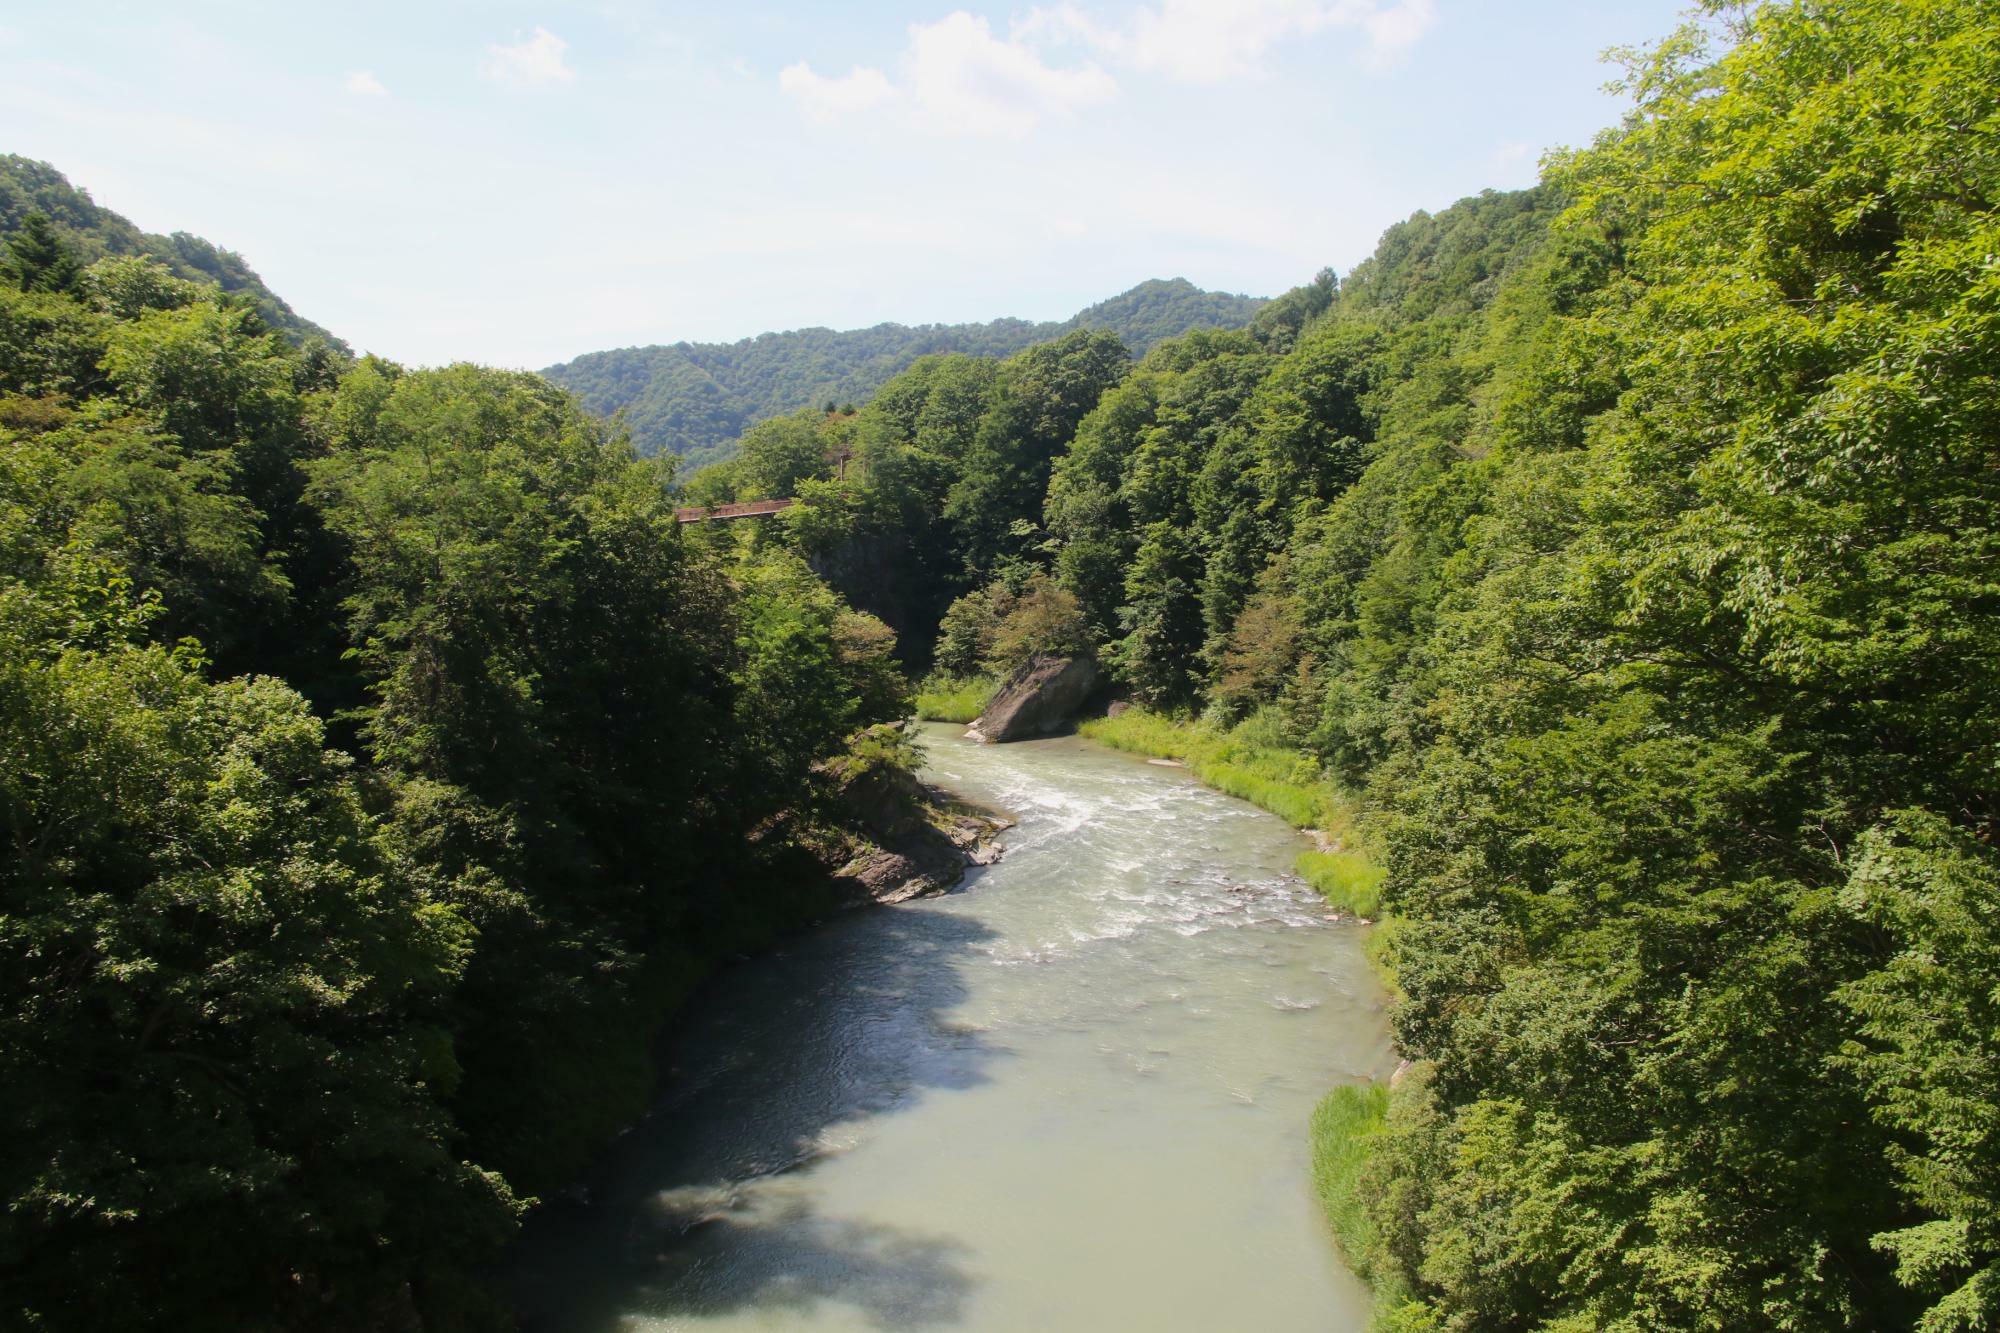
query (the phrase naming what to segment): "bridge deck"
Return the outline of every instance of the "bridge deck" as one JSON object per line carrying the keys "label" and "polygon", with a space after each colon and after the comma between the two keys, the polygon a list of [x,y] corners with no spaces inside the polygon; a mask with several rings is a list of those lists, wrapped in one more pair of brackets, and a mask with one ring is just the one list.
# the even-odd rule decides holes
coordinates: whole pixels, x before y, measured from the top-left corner
{"label": "bridge deck", "polygon": [[676,509],[676,520],[681,523],[703,522],[765,517],[792,506],[794,499],[784,498],[728,504],[710,507],[696,506]]}

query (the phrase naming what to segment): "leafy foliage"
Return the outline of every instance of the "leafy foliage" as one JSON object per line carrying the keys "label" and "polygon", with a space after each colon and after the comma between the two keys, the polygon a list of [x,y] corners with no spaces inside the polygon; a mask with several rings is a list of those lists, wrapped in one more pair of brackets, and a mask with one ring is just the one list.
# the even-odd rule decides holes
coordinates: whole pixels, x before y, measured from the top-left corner
{"label": "leafy foliage", "polygon": [[939,660],[964,671],[991,652],[990,591],[1046,575],[1073,597],[1088,638],[1132,697],[1202,723],[1128,713],[1089,729],[1114,743],[1183,756],[1214,782],[1306,821],[1314,785],[1360,793],[1385,878],[1346,848],[1301,867],[1355,906],[1378,894],[1399,919],[1389,944],[1398,1042],[1417,1063],[1339,1199],[1373,1237],[1367,1264],[1393,1291],[1385,1326],[1450,1328],[1987,1328],[2000,1321],[1994,1202],[1991,913],[2000,606],[1993,581],[2000,310],[1991,256],[2000,252],[2000,28],[1971,0],[1825,0],[1709,8],[1701,22],[1627,61],[1633,114],[1589,149],[1556,157],[1541,189],[1481,196],[1392,228],[1368,264],[1289,296],[1246,331],[1171,339],[1105,388],[1053,461],[1044,506],[956,549],[976,588],[944,618]]}
{"label": "leafy foliage", "polygon": [[1005,578],[956,600],[944,615],[936,660],[939,670],[948,676],[1004,678],[1038,654],[1071,656],[1090,651],[1088,633],[1075,598],[1038,570],[1011,582]]}
{"label": "leafy foliage", "polygon": [[186,1311],[251,1328],[377,1325],[463,1305],[452,1278],[508,1232],[514,1207],[504,1181],[459,1159],[442,1101],[458,1083],[446,1005],[474,943],[472,925],[449,904],[420,902],[379,845],[380,829],[346,756],[323,749],[322,727],[299,696],[269,676],[211,683],[197,649],[144,641],[160,610],[81,524],[63,484],[69,458],[39,442],[13,440],[0,462],[0,650],[0,802],[13,852],[0,873],[0,981],[8,996],[0,1056],[6,1148],[0,1160],[7,1318],[54,1327],[172,1327]]}
{"label": "leafy foliage", "polygon": [[[649,1075],[640,1040],[708,960],[803,912],[795,873],[832,773],[904,761],[882,724],[911,705],[892,652],[978,681],[1038,648],[1091,651],[1145,704],[1088,728],[1110,743],[1164,755],[1330,839],[1299,869],[1353,911],[1390,910],[1396,1037],[1414,1066],[1393,1092],[1344,1095],[1319,1117],[1323,1187],[1393,1329],[1983,1329],[2000,1322],[2000,1161],[1994,1154],[2000,595],[1993,578],[2000,493],[2000,29],[1976,0],[1816,0],[1725,6],[1627,63],[1631,116],[1525,193],[1482,195],[1398,225],[1344,281],[1325,273],[1228,331],[1192,331],[1130,359],[1117,337],[1080,328],[1008,356],[920,356],[888,334],[857,413],[825,372],[772,373],[772,393],[814,389],[683,496],[798,500],[754,532],[676,526],[672,477],[542,379],[464,366],[418,372],[290,345],[251,309],[77,220],[79,205],[13,159],[0,213],[17,239],[0,302],[0,787],[16,853],[0,877],[0,983],[7,987],[0,1283],[8,1321],[70,1326],[374,1327],[477,1317],[464,1277],[507,1229],[516,1195],[553,1185],[637,1102]],[[716,421],[743,410],[715,378]]]}
{"label": "leafy foliage", "polygon": [[0,1324],[51,1329],[497,1327],[506,1319],[479,1283],[528,1196],[559,1187],[650,1093],[649,1037],[711,962],[835,905],[818,859],[837,760],[857,734],[874,764],[910,762],[867,728],[905,715],[910,699],[886,625],[848,608],[794,556],[685,543],[666,466],[644,461],[541,378],[462,365],[419,372],[288,343],[244,302],[129,253],[76,267],[62,228],[35,226],[14,239],[15,283],[0,286],[0,813],[13,854],[0,866],[0,1129]]}
{"label": "leafy foliage", "polygon": [[914,707],[917,717],[926,720],[966,723],[976,720],[989,704],[999,684],[989,677],[957,677],[938,671],[925,678],[916,689]]}

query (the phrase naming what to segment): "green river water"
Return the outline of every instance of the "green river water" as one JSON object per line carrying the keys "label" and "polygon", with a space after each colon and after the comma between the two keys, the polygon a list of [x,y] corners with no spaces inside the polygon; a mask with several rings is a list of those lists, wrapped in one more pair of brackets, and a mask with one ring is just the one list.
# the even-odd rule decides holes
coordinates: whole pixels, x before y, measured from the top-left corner
{"label": "green river water", "polygon": [[847,915],[719,976],[699,996],[667,1055],[671,1073],[655,1111],[613,1148],[588,1180],[589,1200],[556,1203],[535,1218],[508,1274],[530,1329],[546,1333],[756,1329],[1177,1330],[1362,1330],[1368,1293],[1341,1265],[1310,1189],[1306,1124],[1313,1102],[1334,1084],[1385,1075],[1392,1063],[1379,989],[1363,957],[1363,930],[1328,920],[1321,900],[1288,872],[1301,838],[1273,816],[1202,787],[1186,774],[1075,739],[977,747],[949,726],[925,727],[929,781],[1017,817],[1003,860],[946,897]]}

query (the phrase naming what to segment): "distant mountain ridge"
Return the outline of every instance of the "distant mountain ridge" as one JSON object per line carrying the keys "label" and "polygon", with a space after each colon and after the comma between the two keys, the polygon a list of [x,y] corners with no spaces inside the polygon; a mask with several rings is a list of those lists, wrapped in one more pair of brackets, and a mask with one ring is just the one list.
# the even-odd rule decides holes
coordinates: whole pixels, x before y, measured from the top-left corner
{"label": "distant mountain ridge", "polygon": [[[1183,278],[1149,280],[1058,322],[1001,318],[983,323],[906,325],[889,323],[844,332],[818,327],[764,334],[730,343],[679,343],[593,352],[545,369],[542,374],[575,393],[589,411],[607,417],[621,412],[641,452],[679,454],[696,466],[726,454],[727,446],[756,422],[829,400],[859,404],[921,356],[946,352],[1001,357],[1083,327],[1115,331],[1136,356],[1195,327],[1242,328],[1270,303],[1266,298],[1204,290]],[[251,300],[266,323],[296,342],[318,337],[345,354],[345,341],[300,315],[237,254],[187,232],[152,234],[98,202],[51,164],[24,156],[0,153],[0,241],[17,232],[32,213],[43,213],[85,265],[107,256],[146,255],[183,279],[210,283]]]}
{"label": "distant mountain ridge", "polygon": [[909,326],[891,323],[850,331],[811,328],[765,334],[726,344],[680,343],[594,352],[545,369],[542,374],[576,393],[589,410],[607,417],[622,410],[640,451],[688,456],[695,464],[711,458],[752,423],[828,400],[859,403],[922,355],[945,353],[1003,356],[1078,328],[1111,329],[1139,356],[1158,342],[1200,327],[1238,328],[1248,325],[1267,299],[1207,291],[1182,278],[1149,280],[1056,323],[1003,318],[984,323]]}
{"label": "distant mountain ridge", "polygon": [[48,163],[18,155],[0,154],[0,240],[17,232],[31,213],[44,213],[85,265],[108,256],[145,255],[158,261],[180,278],[219,285],[224,291],[249,297],[266,323],[298,342],[314,336],[345,352],[348,344],[298,313],[271,290],[241,256],[185,231],[164,235],[143,232],[127,218],[94,202],[87,190],[72,184],[63,173]]}

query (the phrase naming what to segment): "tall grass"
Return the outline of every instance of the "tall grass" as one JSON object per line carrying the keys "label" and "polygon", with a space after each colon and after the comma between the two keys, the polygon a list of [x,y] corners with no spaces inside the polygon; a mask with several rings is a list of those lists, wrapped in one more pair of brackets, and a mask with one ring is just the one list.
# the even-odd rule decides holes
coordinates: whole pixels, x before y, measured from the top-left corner
{"label": "tall grass", "polygon": [[1323,895],[1330,904],[1364,918],[1374,919],[1381,913],[1381,887],[1386,871],[1363,855],[1346,851],[1308,851],[1300,854],[1295,863],[1295,871]]}
{"label": "tall grass", "polygon": [[1398,1273],[1384,1260],[1379,1232],[1362,1195],[1363,1175],[1377,1139],[1385,1128],[1392,1093],[1385,1084],[1372,1083],[1335,1088],[1316,1106],[1310,1121],[1313,1183],[1335,1239],[1350,1267],[1371,1286],[1374,1299],[1374,1329],[1379,1333],[1412,1333],[1438,1327],[1428,1307],[1411,1299]]}
{"label": "tall grass", "polygon": [[999,683],[990,678],[980,677],[961,678],[934,674],[918,685],[915,698],[915,708],[918,717],[925,720],[965,723],[975,720],[990,701]]}
{"label": "tall grass", "polygon": [[1134,709],[1114,717],[1087,721],[1081,729],[1084,735],[1119,749],[1183,761],[1207,784],[1271,811],[1296,827],[1318,829],[1335,836],[1352,835],[1352,808],[1342,792],[1320,775],[1312,761],[1290,749],[1256,719],[1228,731]]}
{"label": "tall grass", "polygon": [[1375,1223],[1366,1210],[1360,1191],[1361,1173],[1368,1159],[1373,1139],[1385,1125],[1390,1093],[1385,1084],[1373,1083],[1337,1087],[1319,1102],[1311,1115],[1312,1179],[1317,1194],[1343,1254],[1352,1267],[1366,1274],[1379,1244]]}

